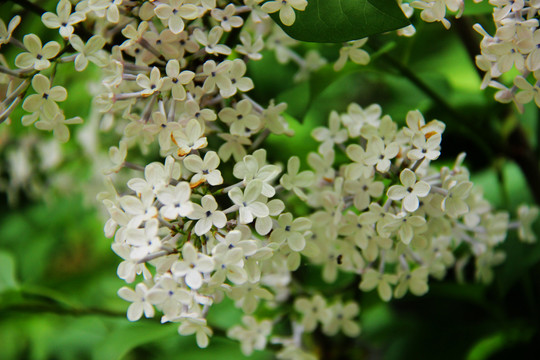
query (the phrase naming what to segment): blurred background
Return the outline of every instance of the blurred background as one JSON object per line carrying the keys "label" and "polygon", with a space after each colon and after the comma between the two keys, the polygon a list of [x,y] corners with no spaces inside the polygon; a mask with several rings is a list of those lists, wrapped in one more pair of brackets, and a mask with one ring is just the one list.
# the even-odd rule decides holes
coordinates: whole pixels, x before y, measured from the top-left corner
{"label": "blurred background", "polygon": [[[124,315],[129,305],[115,294],[125,283],[115,275],[120,259],[110,249],[111,240],[103,236],[104,214],[95,197],[102,186],[83,145],[84,125],[73,127],[72,139],[67,145],[58,145],[50,134],[21,126],[20,119],[25,112],[19,109],[11,117],[11,124],[0,124],[0,359],[151,359],[155,358],[204,359],[244,359],[237,343],[217,334],[207,350],[198,350],[194,337],[182,337],[177,334],[177,324],[159,324],[159,318],[129,322]],[[519,203],[533,203],[520,169],[514,163],[495,153],[488,157],[478,144],[478,130],[487,125],[504,132],[507,123],[485,124],[502,112],[516,112],[493,102],[493,92],[479,90],[480,78],[456,32],[446,31],[438,24],[419,24],[418,36],[393,43],[391,50],[377,51],[376,43],[388,43],[388,34],[370,39],[372,61],[367,67],[349,66],[337,76],[328,64],[301,82],[294,82],[297,66],[279,64],[272,53],[266,53],[262,61],[249,64],[249,74],[256,85],[250,96],[266,105],[271,98],[289,103],[288,118],[296,133],[294,138],[271,136],[267,141],[270,160],[285,163],[291,154],[304,158],[318,147],[310,135],[312,129],[326,123],[330,110],[345,112],[348,103],[355,102],[363,106],[378,102],[394,120],[403,123],[407,110],[420,109],[428,119],[437,118],[447,122],[448,128],[443,137],[441,165],[451,164],[459,152],[465,151],[474,182],[484,188],[485,195],[495,207],[514,213]],[[442,280],[431,280],[429,293],[422,297],[410,296],[384,304],[374,292],[360,294],[362,335],[357,339],[334,338],[325,340],[324,346],[349,347],[345,355],[351,359],[491,359],[530,358],[540,348],[540,244],[521,244],[512,232],[501,247],[507,254],[505,262],[494,269],[492,284],[476,284],[472,264],[466,265],[464,283],[459,284],[451,272]],[[68,101],[62,104],[67,116],[92,117],[89,85],[100,78],[99,71],[92,65],[84,73],[76,73],[71,63],[58,66],[55,84],[61,84],[69,91]],[[14,35],[19,39],[32,31],[46,41],[58,38],[57,32],[44,29],[37,15],[9,1],[0,3],[0,16],[6,24],[17,13],[24,19]],[[454,108],[478,118],[478,123],[465,127],[391,63],[391,59],[398,59]],[[225,329],[240,321],[241,313],[227,300],[210,310],[209,323]],[[299,269],[299,277],[317,286],[338,291],[354,280],[346,276],[331,286],[323,284],[318,267],[304,266]],[[525,115],[511,115],[512,120],[523,122],[532,143],[536,145],[538,109],[534,105],[526,107]],[[335,61],[335,45],[304,44],[296,49],[303,54],[315,50]],[[11,66],[18,49],[5,45],[1,52]],[[489,15],[479,11],[465,14],[469,21],[487,21]],[[271,352],[255,352],[249,359],[272,359]],[[56,1],[39,1],[40,6],[53,12]]]}

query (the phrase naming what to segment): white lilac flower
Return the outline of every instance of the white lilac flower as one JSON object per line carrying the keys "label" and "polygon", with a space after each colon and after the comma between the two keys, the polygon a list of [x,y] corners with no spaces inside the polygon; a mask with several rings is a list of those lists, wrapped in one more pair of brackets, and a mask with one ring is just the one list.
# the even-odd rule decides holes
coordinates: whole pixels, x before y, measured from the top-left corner
{"label": "white lilac flower", "polygon": [[257,179],[263,181],[262,195],[269,198],[275,196],[275,190],[273,186],[269,184],[272,181],[277,177],[280,171],[279,167],[275,165],[266,164],[266,150],[260,149],[255,151],[252,155],[245,156],[242,161],[236,163],[233,169],[233,174],[237,179],[242,179],[245,184],[254,179]]}
{"label": "white lilac flower", "polygon": [[175,34],[181,33],[184,29],[185,26],[184,19],[191,20],[198,18],[199,11],[195,5],[187,3],[183,0],[169,0],[169,4],[165,3],[158,4],[154,10],[156,15],[162,22],[168,26],[171,31]]}
{"label": "white lilac flower", "polygon": [[326,152],[324,150],[329,148],[333,148],[334,144],[341,144],[345,142],[348,138],[348,134],[347,130],[341,128],[341,119],[339,115],[336,111],[332,111],[329,118],[329,127],[319,127],[314,129],[311,134],[317,141],[321,142],[318,152],[322,153]]}
{"label": "white lilac flower", "polygon": [[86,17],[84,13],[78,11],[71,13],[72,6],[69,0],[60,0],[57,5],[57,14],[47,12],[42,15],[42,21],[46,27],[53,29],[59,28],[60,35],[65,39],[68,39],[73,33],[74,29],[73,25],[85,20]]}
{"label": "white lilac flower", "polygon": [[72,35],[69,40],[71,45],[78,53],[74,61],[75,71],[83,71],[87,66],[89,61],[95,64],[99,67],[105,67],[109,60],[107,53],[102,49],[106,42],[104,38],[98,35],[93,36],[85,43],[76,35]]}
{"label": "white lilac flower", "polygon": [[183,278],[187,286],[195,290],[200,289],[204,282],[202,274],[208,274],[214,270],[214,262],[212,258],[206,255],[199,253],[195,247],[189,242],[188,242],[183,245],[182,252],[182,259],[175,262],[172,267],[171,270],[176,279]]}
{"label": "white lilac flower", "polygon": [[211,10],[211,16],[216,20],[220,22],[220,26],[227,32],[230,32],[234,28],[240,28],[243,24],[243,19],[239,16],[235,16],[236,8],[234,4],[230,3],[223,9],[215,8]]}
{"label": "white lilac flower", "polygon": [[259,128],[261,122],[260,117],[253,113],[251,102],[245,99],[238,102],[234,108],[226,107],[221,110],[218,115],[221,121],[222,121],[230,126],[230,133],[234,135],[245,136],[249,136]]}
{"label": "white lilac flower", "polygon": [[164,205],[160,210],[160,213],[164,218],[173,220],[179,217],[186,217],[192,212],[193,206],[190,200],[191,190],[188,182],[180,182],[175,186],[169,186],[157,193],[158,200]]}
{"label": "white lilac flower", "polygon": [[250,59],[256,61],[262,59],[262,54],[260,53],[264,47],[264,42],[261,36],[258,36],[253,43],[250,33],[244,32],[240,34],[240,38],[241,44],[237,45],[235,49],[237,52],[248,57]]}
{"label": "white lilac flower", "polygon": [[48,131],[52,131],[55,138],[59,141],[63,143],[67,142],[70,137],[70,133],[67,125],[79,124],[83,123],[83,118],[78,117],[71,118],[67,120],[62,112],[57,112],[54,116],[49,118],[45,117],[41,117],[39,121],[35,123],[35,127],[41,130]]}
{"label": "white lilac flower", "polygon": [[155,286],[151,288],[147,294],[147,298],[150,303],[154,305],[158,305],[168,319],[174,317],[181,311],[183,305],[189,306],[192,302],[192,298],[191,293],[184,288],[180,287],[178,283],[174,280],[170,274],[165,274],[159,278]]}
{"label": "white lilac flower", "polygon": [[42,42],[38,36],[34,34],[29,34],[24,36],[23,41],[24,45],[28,51],[20,54],[16,57],[15,62],[16,66],[23,69],[32,68],[39,71],[44,70],[50,67],[50,59],[54,58],[60,51],[60,46],[56,41],[51,41],[42,46]]}
{"label": "white lilac flower", "polygon": [[365,273],[362,276],[362,280],[359,286],[361,290],[366,291],[371,291],[376,287],[380,298],[385,301],[389,301],[392,297],[392,286],[390,285],[395,285],[397,282],[397,276],[393,274],[387,274],[383,272],[377,271],[373,269],[367,269]]}
{"label": "white lilac flower", "polygon": [[308,187],[313,183],[314,179],[314,173],[310,171],[299,172],[300,165],[300,161],[298,157],[294,156],[289,159],[287,166],[287,173],[283,175],[280,179],[280,183],[285,189],[289,190],[293,190],[296,195],[302,200],[306,200],[307,198],[306,194],[303,192],[302,188]]}
{"label": "white lilac flower", "polygon": [[133,247],[130,253],[131,259],[140,260],[151,254],[159,251],[162,247],[161,239],[158,235],[159,227],[159,223],[157,219],[153,218],[145,222],[144,228],[130,228],[126,229],[127,243]]}
{"label": "white lilac flower", "polygon": [[530,207],[526,205],[521,205],[518,209],[517,213],[519,222],[518,233],[520,240],[530,243],[534,243],[536,240],[536,236],[532,228],[533,223],[537,218],[539,213],[539,209],[535,206]]}
{"label": "white lilac flower", "polygon": [[465,181],[453,185],[453,186],[448,189],[448,193],[444,199],[441,206],[447,215],[453,218],[466,214],[470,210],[465,200],[469,195],[470,192],[473,185],[472,182]]}
{"label": "white lilac flower", "polygon": [[209,343],[209,338],[213,333],[211,329],[207,325],[206,319],[200,317],[195,314],[185,314],[181,316],[182,322],[177,332],[181,335],[189,335],[196,334],[196,339],[197,345],[201,348],[206,348]]}
{"label": "white lilac flower", "polygon": [[431,188],[429,184],[421,180],[417,182],[417,179],[415,173],[409,169],[404,169],[400,174],[400,180],[403,185],[394,185],[389,188],[387,194],[390,199],[398,201],[402,199],[402,204],[404,209],[409,212],[413,212],[418,209],[419,203],[418,198],[422,198],[428,195]]}
{"label": "white lilac flower", "polygon": [[213,225],[217,228],[223,228],[226,224],[227,220],[226,216],[223,212],[218,210],[218,205],[213,196],[209,195],[204,195],[201,200],[201,206],[193,202],[193,211],[187,216],[191,219],[198,220],[194,228],[195,233],[199,236],[201,236],[209,232]]}
{"label": "white lilac flower", "polygon": [[403,297],[408,290],[413,294],[417,296],[421,296],[428,292],[428,278],[429,272],[427,267],[422,266],[410,271],[405,271],[400,274],[397,285],[394,291],[394,297],[399,298]]}
{"label": "white lilac flower", "polygon": [[364,39],[357,40],[349,42],[342,46],[339,52],[339,57],[333,67],[335,71],[339,71],[344,67],[346,63],[349,58],[355,63],[361,65],[365,65],[369,63],[370,57],[368,53],[364,50],[359,48],[366,43],[368,39],[364,37]]}
{"label": "white lilac flower", "polygon": [[67,98],[67,92],[65,88],[61,86],[55,86],[51,88],[50,79],[40,74],[36,74],[32,79],[32,86],[37,93],[31,95],[26,98],[23,104],[23,109],[29,112],[38,112],[41,108],[48,119],[54,117],[59,110],[59,108],[56,102],[64,102]]}
{"label": "white lilac flower", "polygon": [[254,350],[264,350],[266,346],[268,336],[269,336],[272,330],[272,320],[265,320],[257,321],[253,316],[243,316],[242,321],[245,327],[238,325],[231,328],[227,331],[227,337],[240,341],[242,353],[246,356],[248,356],[252,354]]}
{"label": "white lilac flower", "polygon": [[153,67],[150,73],[150,78],[146,75],[141,73],[137,75],[136,81],[138,85],[142,88],[141,95],[144,96],[149,96],[161,90],[161,89],[165,83],[165,78],[161,78],[160,70],[156,67]]}
{"label": "white lilac flower", "polygon": [[266,217],[269,213],[268,207],[256,199],[261,195],[263,184],[263,182],[259,180],[252,180],[247,185],[243,193],[237,186],[228,193],[229,197],[239,209],[239,222],[242,224],[248,224],[258,217]]}
{"label": "white lilac flower", "polygon": [[377,171],[384,173],[388,171],[391,164],[390,160],[396,157],[399,151],[399,145],[395,142],[392,143],[385,146],[384,142],[381,138],[376,136],[372,136],[368,141],[365,162],[366,164],[375,166]]}
{"label": "white lilac flower", "polygon": [[282,0],[278,1],[269,1],[264,3],[261,9],[268,13],[273,13],[279,11],[279,16],[282,23],[287,26],[291,26],[296,20],[295,9],[301,11],[305,10],[305,9],[308,4],[308,0]]}
{"label": "white lilac flower", "polygon": [[278,220],[279,228],[274,229],[270,237],[270,241],[280,243],[286,242],[292,250],[298,252],[303,250],[305,246],[305,240],[304,235],[311,227],[311,222],[309,219],[300,217],[293,220],[293,217],[291,213],[280,214]]}
{"label": "white lilac flower", "polygon": [[302,319],[301,323],[307,333],[314,331],[318,323],[325,323],[329,320],[328,317],[332,315],[329,311],[325,298],[317,294],[310,299],[304,298],[297,298],[294,303],[295,310],[302,314]]}
{"label": "white lilac flower", "polygon": [[0,47],[5,44],[6,44],[10,41],[11,37],[12,34],[16,27],[20,24],[21,18],[19,15],[15,15],[10,21],[7,27],[6,26],[4,22],[0,18]]}
{"label": "white lilac flower", "polygon": [[360,326],[354,319],[358,314],[360,310],[358,304],[354,302],[350,302],[345,305],[339,302],[331,306],[329,310],[331,314],[323,326],[323,332],[327,335],[332,336],[337,334],[341,329],[344,334],[350,337],[355,337],[359,335],[360,331]]}
{"label": "white lilac flower", "polygon": [[88,5],[89,9],[93,11],[98,17],[106,17],[107,21],[115,24],[119,22],[120,17],[120,13],[118,7],[125,0],[89,0]]}
{"label": "white lilac flower", "polygon": [[123,299],[132,303],[128,308],[127,315],[128,321],[136,321],[141,318],[144,312],[145,317],[149,318],[153,317],[155,312],[154,308],[147,298],[148,288],[144,283],[140,283],[135,286],[135,291],[127,287],[122,287],[118,292],[119,297]]}
{"label": "white lilac flower", "polygon": [[204,127],[195,119],[191,119],[187,124],[182,130],[173,130],[171,136],[172,140],[178,147],[178,156],[185,156],[189,154],[192,150],[197,150],[206,147],[208,144],[207,139],[204,135]]}
{"label": "white lilac flower", "polygon": [[220,44],[220,40],[223,34],[223,28],[219,26],[214,26],[208,33],[203,30],[199,28],[195,29],[193,33],[193,37],[197,42],[203,46],[206,53],[211,54],[216,56],[220,54],[226,55],[230,55],[232,51],[229,47],[223,44]]}
{"label": "white lilac flower", "polygon": [[213,186],[215,186],[223,183],[223,179],[220,170],[217,169],[220,163],[220,159],[217,153],[213,151],[209,151],[204,155],[204,160],[195,154],[187,156],[183,161],[184,166],[190,171],[194,173],[190,181],[190,186],[194,188],[205,182]]}
{"label": "white lilac flower", "polygon": [[193,79],[196,74],[191,71],[186,70],[180,71],[181,69],[178,60],[172,59],[167,62],[166,69],[166,75],[167,73],[166,81],[170,82],[167,87],[170,86],[172,95],[174,99],[180,101],[186,99],[186,93],[184,85],[189,84]]}

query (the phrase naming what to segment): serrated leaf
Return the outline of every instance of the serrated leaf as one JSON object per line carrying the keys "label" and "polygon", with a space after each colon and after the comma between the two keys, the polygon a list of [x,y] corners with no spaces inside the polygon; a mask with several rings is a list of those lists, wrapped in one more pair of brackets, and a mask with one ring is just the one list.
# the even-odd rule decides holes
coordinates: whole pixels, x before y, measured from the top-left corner
{"label": "serrated leaf", "polygon": [[305,11],[296,11],[296,20],[292,26],[285,26],[279,19],[278,12],[270,15],[290,37],[301,41],[327,43],[351,41],[377,34],[402,28],[410,24],[395,0],[309,0]]}

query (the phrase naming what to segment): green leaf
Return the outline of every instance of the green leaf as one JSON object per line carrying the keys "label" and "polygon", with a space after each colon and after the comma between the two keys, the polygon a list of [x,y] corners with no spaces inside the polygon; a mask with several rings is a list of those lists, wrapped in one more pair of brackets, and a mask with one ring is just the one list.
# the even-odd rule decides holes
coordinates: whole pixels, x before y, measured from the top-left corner
{"label": "green leaf", "polygon": [[15,261],[13,257],[10,253],[6,252],[0,252],[0,293],[4,292],[4,291],[16,288],[18,285],[15,276]]}
{"label": "green leaf", "polygon": [[395,0],[309,0],[305,11],[296,11],[296,20],[292,26],[285,26],[279,19],[279,13],[272,13],[272,17],[288,35],[295,39],[302,41],[327,43],[336,42],[342,42],[360,39],[372,35],[402,28],[410,24]]}

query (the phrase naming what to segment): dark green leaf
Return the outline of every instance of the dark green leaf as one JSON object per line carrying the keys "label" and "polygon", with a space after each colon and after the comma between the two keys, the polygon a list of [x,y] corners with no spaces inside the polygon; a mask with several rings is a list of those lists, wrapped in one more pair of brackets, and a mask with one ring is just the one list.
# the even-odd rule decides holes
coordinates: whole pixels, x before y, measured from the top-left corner
{"label": "dark green leaf", "polygon": [[295,39],[302,41],[327,43],[328,42],[342,42],[360,39],[372,35],[398,29],[407,26],[409,22],[397,4],[395,0],[309,0],[305,11],[296,11],[296,22],[291,26],[287,26],[281,23],[278,12],[271,15],[287,34]]}

